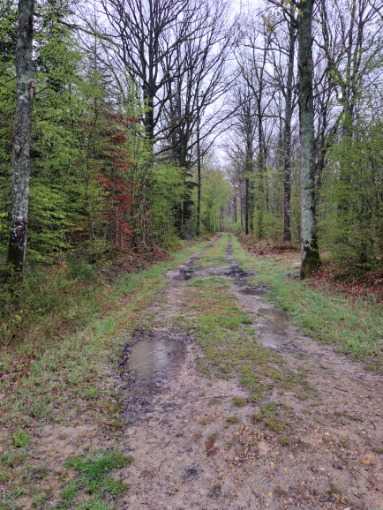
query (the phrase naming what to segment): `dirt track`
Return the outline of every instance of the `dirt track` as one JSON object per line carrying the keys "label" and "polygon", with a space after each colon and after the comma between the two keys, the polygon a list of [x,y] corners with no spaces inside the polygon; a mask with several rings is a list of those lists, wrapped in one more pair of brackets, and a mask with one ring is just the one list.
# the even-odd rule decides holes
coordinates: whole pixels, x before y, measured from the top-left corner
{"label": "dirt track", "polygon": [[[383,377],[365,371],[362,365],[350,361],[330,348],[302,335],[290,322],[286,315],[267,302],[264,287],[251,287],[233,259],[229,245],[225,267],[199,268],[198,253],[179,271],[168,274],[169,284],[166,292],[146,313],[149,328],[138,329],[125,351],[121,366],[127,424],[122,447],[134,456],[135,463],[126,470],[125,476],[130,488],[120,508],[134,510],[246,510],[298,510],[346,509],[353,510],[383,510]],[[263,402],[250,403],[240,407],[233,406],[232,397],[248,397],[236,379],[227,380],[204,377],[198,369],[198,360],[203,354],[197,343],[185,332],[179,329],[177,318],[187,313],[186,292],[188,283],[194,276],[203,277],[213,275],[229,279],[231,292],[250,316],[259,342],[281,356],[287,370],[304,375],[301,394],[275,384]],[[262,404],[276,402],[286,426],[283,432],[271,430],[262,423],[254,421],[254,414]]]}

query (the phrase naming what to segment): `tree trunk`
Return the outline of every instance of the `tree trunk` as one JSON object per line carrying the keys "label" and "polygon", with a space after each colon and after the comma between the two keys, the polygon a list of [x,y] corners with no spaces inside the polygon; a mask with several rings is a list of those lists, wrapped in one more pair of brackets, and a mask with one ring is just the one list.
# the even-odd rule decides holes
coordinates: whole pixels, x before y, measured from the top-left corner
{"label": "tree trunk", "polygon": [[247,196],[246,207],[247,213],[246,230],[246,234],[253,233],[254,229],[255,194],[254,171],[254,154],[252,134],[250,129],[246,135],[246,154],[245,169],[247,177],[246,180],[246,192]]}
{"label": "tree trunk", "polygon": [[[200,236],[201,226],[201,188],[202,184],[201,173],[201,160],[200,125],[201,117],[199,108],[197,105],[198,109],[197,130],[197,219],[196,232],[197,236]],[[197,99],[198,102],[198,96]]]}
{"label": "tree trunk", "polygon": [[295,47],[296,35],[295,28],[292,21],[290,19],[289,34],[289,48],[288,71],[286,89],[285,118],[283,146],[284,161],[283,162],[284,168],[283,172],[284,176],[283,185],[283,241],[289,243],[291,242],[291,160],[291,125],[293,109],[293,87],[295,52]]}
{"label": "tree trunk", "polygon": [[259,100],[257,109],[258,113],[258,145],[257,168],[257,187],[256,194],[257,228],[257,237],[262,240],[265,236],[264,219],[264,215],[266,211],[267,202],[266,198],[265,181],[265,165],[266,161],[265,156],[265,146],[264,133],[262,125],[262,116],[261,112],[262,110],[261,103]]}
{"label": "tree trunk", "polygon": [[248,176],[245,179],[245,208],[244,212],[245,220],[245,234],[248,235],[249,233],[249,197],[250,192],[249,194],[249,189],[250,185]]}
{"label": "tree trunk", "polygon": [[153,152],[154,146],[154,123],[155,125],[154,116],[154,95],[149,86],[144,85],[143,95],[145,112],[144,115],[144,124],[145,132],[151,152]]}
{"label": "tree trunk", "polygon": [[17,97],[12,156],[12,189],[9,248],[8,253],[8,263],[15,271],[22,272],[24,268],[27,244],[28,206],[29,198],[29,185],[31,169],[31,155],[32,104],[34,91],[32,55],[34,0],[19,0],[18,11],[16,55],[16,93]]}
{"label": "tree trunk", "polygon": [[301,0],[298,32],[299,44],[299,77],[300,129],[302,157],[301,166],[301,279],[305,278],[311,275],[320,265],[320,261],[316,235],[315,200],[315,180],[314,141],[314,118],[313,95],[313,68],[312,47],[313,43],[312,30],[312,21],[314,0]]}
{"label": "tree trunk", "polygon": [[240,217],[241,229],[241,233],[244,229],[245,223],[244,217],[245,219],[245,203],[244,194],[245,196],[244,189],[244,184],[242,179],[240,182],[239,189],[240,209]]}

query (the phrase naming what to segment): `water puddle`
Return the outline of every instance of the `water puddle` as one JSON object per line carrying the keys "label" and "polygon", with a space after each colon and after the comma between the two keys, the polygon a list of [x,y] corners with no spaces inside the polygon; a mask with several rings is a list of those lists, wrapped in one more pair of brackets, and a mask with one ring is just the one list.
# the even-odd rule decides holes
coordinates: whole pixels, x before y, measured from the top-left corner
{"label": "water puddle", "polygon": [[257,309],[258,318],[255,325],[258,339],[264,346],[272,349],[279,350],[288,342],[288,334],[289,322],[288,315],[284,312],[280,310],[272,308],[261,308],[263,307]]}
{"label": "water puddle", "polygon": [[125,413],[128,423],[135,423],[143,416],[151,412],[154,398],[161,391],[165,384],[175,376],[177,370],[184,361],[186,353],[186,336],[178,333],[167,331],[149,331],[137,330],[133,336],[132,343],[125,346],[123,359],[121,363],[122,375],[127,384],[127,398],[125,404]]}
{"label": "water puddle", "polygon": [[263,296],[268,293],[270,289],[265,285],[256,286],[248,285],[246,286],[237,288],[236,294],[240,302],[244,309],[254,314],[255,319],[253,323],[257,339],[263,346],[280,352],[291,353],[298,355],[303,354],[302,348],[297,345],[296,340],[297,332],[291,324],[288,314],[284,311],[276,308],[264,300]]}
{"label": "water puddle", "polygon": [[142,340],[133,346],[129,358],[127,367],[131,377],[136,381],[139,380],[144,384],[155,384],[163,378],[166,371],[180,354],[179,344],[167,338],[159,338],[155,340],[151,339]]}

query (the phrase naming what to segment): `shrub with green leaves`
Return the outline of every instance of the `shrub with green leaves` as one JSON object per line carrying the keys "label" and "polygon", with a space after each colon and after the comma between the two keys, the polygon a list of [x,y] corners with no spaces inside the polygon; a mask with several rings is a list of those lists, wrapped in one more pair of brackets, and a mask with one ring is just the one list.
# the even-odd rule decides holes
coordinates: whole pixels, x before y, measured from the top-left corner
{"label": "shrub with green leaves", "polygon": [[356,126],[354,137],[346,137],[330,151],[330,160],[325,176],[321,199],[320,216],[320,234],[319,238],[322,248],[327,249],[331,252],[333,258],[342,263],[346,263],[355,270],[358,265],[362,270],[369,269],[381,262],[381,256],[383,248],[383,127],[382,122]]}

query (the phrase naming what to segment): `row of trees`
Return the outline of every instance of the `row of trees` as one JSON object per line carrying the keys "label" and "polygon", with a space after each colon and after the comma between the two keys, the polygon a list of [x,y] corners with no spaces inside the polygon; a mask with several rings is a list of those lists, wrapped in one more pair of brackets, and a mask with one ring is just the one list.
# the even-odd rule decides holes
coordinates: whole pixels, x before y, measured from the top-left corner
{"label": "row of trees", "polygon": [[[23,272],[28,252],[28,262],[53,261],[72,247],[82,251],[92,260],[111,250],[148,250],[169,244],[174,236],[189,237],[205,229],[216,228],[229,198],[223,176],[207,172],[207,205],[201,190],[203,161],[228,114],[220,109],[220,101],[230,86],[227,63],[233,38],[232,26],[227,21],[227,5],[222,1],[211,3],[200,0],[105,0],[77,3],[70,0],[6,0],[0,7],[0,194],[0,253],[17,272]],[[215,178],[224,192],[212,207],[209,185]]]}
{"label": "row of trees", "polygon": [[303,258],[302,277],[308,274],[319,265],[318,241],[321,248],[330,251],[335,258],[368,268],[381,261],[383,244],[382,227],[383,168],[382,163],[382,96],[381,91],[383,35],[382,27],[383,5],[377,0],[299,1],[265,0],[254,17],[246,13],[241,22],[241,32],[234,51],[239,77],[232,94],[232,102],[236,109],[234,127],[235,137],[229,139],[230,176],[235,189],[242,227],[246,233],[254,233],[259,239],[270,238],[288,243],[302,241]]}
{"label": "row of trees", "polygon": [[[23,270],[28,239],[28,261],[51,261],[75,246],[92,259],[111,250],[148,250],[168,244],[174,236],[188,237],[222,226],[229,196],[227,183],[221,174],[207,171],[207,156],[217,138],[226,130],[225,144],[234,205],[231,209],[246,233],[253,233],[259,238],[272,238],[302,245],[302,277],[311,273],[319,264],[318,244],[339,259],[368,267],[379,262],[382,251],[382,114],[381,81],[383,40],[381,26],[383,11],[380,0],[264,0],[261,8],[229,22],[226,0],[100,0],[96,2],[64,0],[6,0],[0,7],[0,185],[0,253],[18,273]],[[217,192],[211,196],[210,182],[216,182]]]}

